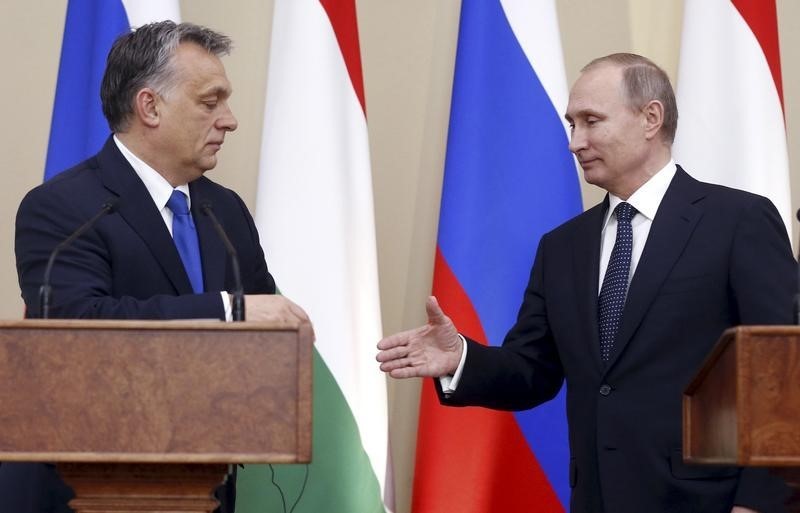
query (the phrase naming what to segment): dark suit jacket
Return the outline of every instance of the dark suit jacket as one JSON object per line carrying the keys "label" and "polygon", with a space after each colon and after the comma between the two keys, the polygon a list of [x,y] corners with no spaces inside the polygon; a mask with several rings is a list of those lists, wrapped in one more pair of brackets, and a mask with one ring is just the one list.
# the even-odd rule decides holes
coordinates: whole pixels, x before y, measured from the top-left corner
{"label": "dark suit jacket", "polygon": [[209,201],[238,252],[245,293],[275,293],[275,284],[268,271],[252,218],[239,196],[204,177],[190,183],[192,210],[200,244],[206,294],[194,294],[174,243],[146,188],[110,138],[99,154],[32,190],[22,201],[17,215],[15,252],[22,294],[31,317],[38,316],[38,293],[48,256],[54,247],[99,210],[108,198],[118,198],[117,210],[101,219],[94,228],[61,253],[52,271],[53,297],[51,317],[141,319],[224,318],[223,307],[219,292],[233,289],[233,277],[225,249],[209,219],[199,211],[202,201]]}
{"label": "dark suit jacket", "polygon": [[238,253],[245,293],[275,293],[275,284],[268,271],[253,220],[239,195],[203,177],[189,184],[193,217],[198,232],[206,293],[194,294],[174,243],[161,216],[144,185],[110,137],[104,147],[97,155],[32,190],[22,201],[17,215],[15,248],[20,286],[29,317],[39,317],[38,295],[49,253],[80,225],[95,214],[107,199],[117,199],[117,208],[60,254],[52,271],[52,296],[51,317],[137,319],[225,318],[220,291],[233,291],[234,283],[230,263],[224,246],[209,219],[200,212],[201,203],[209,201]]}
{"label": "dark suit jacket", "polygon": [[679,168],[657,212],[631,285],[611,358],[606,365],[600,359],[597,309],[601,228],[608,200],[546,234],[541,240],[518,320],[500,348],[491,348],[469,341],[466,363],[457,391],[443,403],[457,405],[478,405],[511,410],[526,409],[553,398],[566,379],[570,450],[571,512],[580,513],[729,512],[734,502],[766,513],[782,509],[784,485],[761,471],[731,467],[686,466],[681,459],[681,394],[724,329],[741,324],[790,324],[797,269],[784,226],[774,206],[764,197],[696,181]]}

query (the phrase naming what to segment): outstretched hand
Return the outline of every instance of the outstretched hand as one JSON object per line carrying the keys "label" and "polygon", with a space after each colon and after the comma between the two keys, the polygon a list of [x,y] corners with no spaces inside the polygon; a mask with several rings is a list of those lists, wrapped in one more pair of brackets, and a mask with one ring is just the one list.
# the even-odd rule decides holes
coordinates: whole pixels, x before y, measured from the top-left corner
{"label": "outstretched hand", "polygon": [[395,378],[426,377],[440,377],[453,374],[458,367],[463,349],[463,344],[452,321],[442,311],[435,297],[431,296],[426,302],[428,321],[426,325],[389,336],[381,340],[377,346],[380,351],[375,359],[381,363],[380,369]]}

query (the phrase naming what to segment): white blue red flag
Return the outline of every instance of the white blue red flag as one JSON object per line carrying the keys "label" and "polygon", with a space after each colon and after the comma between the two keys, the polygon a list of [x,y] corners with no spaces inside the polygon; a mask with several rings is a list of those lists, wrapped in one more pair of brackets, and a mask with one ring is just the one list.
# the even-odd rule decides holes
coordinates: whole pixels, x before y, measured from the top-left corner
{"label": "white blue red flag", "polygon": [[[463,334],[484,344],[499,345],[515,321],[541,235],[582,211],[575,161],[568,150],[568,133],[562,117],[567,105],[567,88],[554,1],[531,2],[524,0],[464,0],[462,4],[435,266],[433,290],[443,308]],[[426,380],[422,394],[412,510],[416,513],[451,511],[471,513],[538,511],[566,511],[569,498],[568,473],[569,458],[563,389],[556,399],[529,411],[516,413],[491,411],[478,408],[448,408],[439,406],[431,380]]]}
{"label": "white blue red flag", "polygon": [[102,113],[100,98],[100,85],[105,67],[107,55],[114,40],[120,35],[134,27],[154,21],[169,19],[179,21],[178,0],[69,0],[67,10],[45,171],[45,180],[98,152],[111,132]]}

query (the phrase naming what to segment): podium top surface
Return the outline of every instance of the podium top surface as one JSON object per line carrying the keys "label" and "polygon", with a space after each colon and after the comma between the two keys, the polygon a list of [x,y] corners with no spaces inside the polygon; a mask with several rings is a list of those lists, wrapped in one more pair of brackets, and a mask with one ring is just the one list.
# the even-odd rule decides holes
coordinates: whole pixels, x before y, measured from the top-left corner
{"label": "podium top surface", "polygon": [[310,324],[285,321],[226,323],[214,320],[168,321],[26,320],[0,322],[0,461],[27,461],[225,463],[308,462],[311,450],[311,394],[313,335]]}
{"label": "podium top surface", "polygon": [[308,324],[299,322],[295,319],[278,319],[267,322],[259,321],[227,322],[216,319],[147,320],[100,320],[78,319],[21,319],[19,320],[0,320],[0,329],[90,329],[151,330],[183,330],[187,329],[198,330],[247,331],[298,330],[302,327]]}

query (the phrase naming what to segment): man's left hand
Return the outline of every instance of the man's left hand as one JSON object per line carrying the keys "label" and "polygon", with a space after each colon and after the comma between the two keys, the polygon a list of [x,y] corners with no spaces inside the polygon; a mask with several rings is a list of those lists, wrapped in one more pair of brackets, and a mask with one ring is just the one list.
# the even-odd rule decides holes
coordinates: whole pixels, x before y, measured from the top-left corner
{"label": "man's left hand", "polygon": [[756,511],[745,507],[739,506],[734,506],[731,511],[731,513],[759,513]]}

